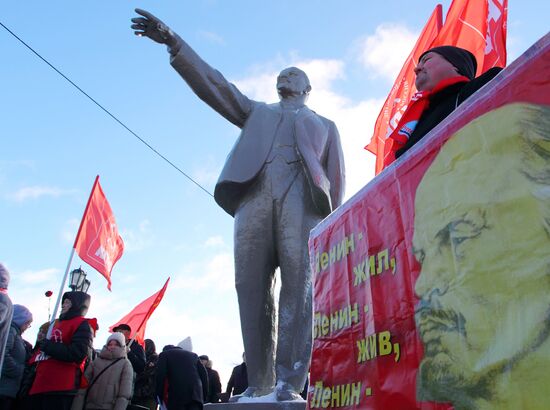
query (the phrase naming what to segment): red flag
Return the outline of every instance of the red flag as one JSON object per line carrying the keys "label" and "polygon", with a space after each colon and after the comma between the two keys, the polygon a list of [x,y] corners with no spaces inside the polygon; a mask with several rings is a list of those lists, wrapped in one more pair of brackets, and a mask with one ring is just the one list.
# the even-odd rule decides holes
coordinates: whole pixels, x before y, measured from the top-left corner
{"label": "red flag", "polygon": [[442,25],[442,6],[438,4],[435,8],[419,37],[414,47],[405,62],[384,104],[375,124],[374,133],[369,144],[364,148],[376,155],[376,160],[375,173],[377,174],[383,169],[384,159],[384,148],[387,138],[395,128],[404,112],[411,97],[416,92],[414,68],[419,57],[425,50],[429,48],[439,32]]}
{"label": "red flag", "polygon": [[467,49],[474,54],[478,63],[477,76],[490,68],[498,65],[504,67],[506,63],[506,38],[507,0],[453,0],[446,17],[445,23],[432,46],[451,45]]}
{"label": "red flag", "polygon": [[108,285],[108,289],[111,290],[111,272],[114,265],[121,257],[124,249],[124,244],[118,232],[115,219],[109,204],[103,192],[99,183],[99,176],[97,176],[92,189],[81,223],[77,236],[75,240],[74,247],[81,259],[101,273],[107,279]]}
{"label": "red flag", "polygon": [[129,325],[132,330],[132,338],[135,338],[136,342],[143,346],[145,337],[146,323],[156,308],[160,303],[163,297],[170,279],[170,276],[166,281],[162,289],[143,301],[130,312],[116,323],[109,327],[109,331],[112,332],[112,329],[123,323]]}
{"label": "red flag", "polygon": [[506,66],[507,57],[506,50],[507,18],[508,0],[488,0],[488,11],[487,20],[486,41],[485,58],[482,71],[483,72],[495,66]]}
{"label": "red flag", "polygon": [[[410,98],[414,93],[414,74],[413,70],[420,54],[430,48],[443,45],[451,45],[467,49],[475,55],[478,65],[476,76],[493,67],[506,65],[506,38],[507,6],[508,0],[453,0],[446,17],[443,27],[439,24],[438,28],[432,28],[431,34],[435,30],[440,32],[436,36],[423,38],[430,24],[435,24],[432,20],[439,8],[439,22],[441,17],[441,5],[437,6],[405,64],[392,89],[376,122],[375,131],[370,143],[365,148],[377,156],[375,170],[376,175],[384,168],[384,144],[389,143],[386,139],[395,128],[407,106]],[[409,83],[411,92],[405,93],[401,90]]]}

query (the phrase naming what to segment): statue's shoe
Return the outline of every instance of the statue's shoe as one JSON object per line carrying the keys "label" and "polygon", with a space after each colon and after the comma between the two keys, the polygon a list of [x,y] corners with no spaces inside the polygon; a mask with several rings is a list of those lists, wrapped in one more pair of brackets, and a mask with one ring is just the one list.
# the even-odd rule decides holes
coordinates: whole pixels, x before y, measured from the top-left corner
{"label": "statue's shoe", "polygon": [[300,394],[287,383],[282,383],[277,385],[275,392],[276,392],[276,401],[304,401]]}
{"label": "statue's shoe", "polygon": [[237,402],[244,398],[252,398],[264,396],[269,394],[272,393],[273,389],[271,388],[266,388],[254,387],[250,386],[242,393],[238,395],[233,396],[229,398],[229,402]]}

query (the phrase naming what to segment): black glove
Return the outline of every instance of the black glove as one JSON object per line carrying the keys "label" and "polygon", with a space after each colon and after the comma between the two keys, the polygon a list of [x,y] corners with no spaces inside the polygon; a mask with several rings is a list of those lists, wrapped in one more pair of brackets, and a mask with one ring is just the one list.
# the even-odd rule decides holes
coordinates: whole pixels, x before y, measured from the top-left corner
{"label": "black glove", "polygon": [[49,352],[47,351],[49,347],[53,342],[52,341],[45,338],[36,343],[38,344],[37,345],[42,352],[47,353]]}

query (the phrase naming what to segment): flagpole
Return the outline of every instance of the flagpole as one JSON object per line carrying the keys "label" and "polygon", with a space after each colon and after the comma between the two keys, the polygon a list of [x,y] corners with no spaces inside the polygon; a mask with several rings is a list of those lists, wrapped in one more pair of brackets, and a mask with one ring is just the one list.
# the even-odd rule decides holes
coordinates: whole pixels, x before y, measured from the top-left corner
{"label": "flagpole", "polygon": [[70,255],[62,281],[54,309],[51,319],[47,334],[47,340],[51,337],[52,332],[54,323],[57,315],[57,311],[59,307],[62,296],[64,292],[63,291],[65,286],[69,271],[72,260],[75,252],[75,248],[73,247]]}

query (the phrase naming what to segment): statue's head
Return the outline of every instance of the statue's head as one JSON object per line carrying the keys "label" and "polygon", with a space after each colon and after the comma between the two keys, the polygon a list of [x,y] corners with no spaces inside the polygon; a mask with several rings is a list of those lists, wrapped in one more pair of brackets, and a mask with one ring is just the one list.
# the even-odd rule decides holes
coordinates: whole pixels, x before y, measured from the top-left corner
{"label": "statue's head", "polygon": [[289,98],[303,97],[305,101],[311,90],[311,86],[308,78],[305,72],[295,67],[288,67],[280,72],[279,76],[277,78],[277,90],[281,100]]}

